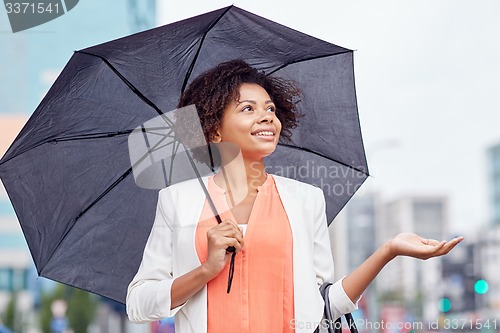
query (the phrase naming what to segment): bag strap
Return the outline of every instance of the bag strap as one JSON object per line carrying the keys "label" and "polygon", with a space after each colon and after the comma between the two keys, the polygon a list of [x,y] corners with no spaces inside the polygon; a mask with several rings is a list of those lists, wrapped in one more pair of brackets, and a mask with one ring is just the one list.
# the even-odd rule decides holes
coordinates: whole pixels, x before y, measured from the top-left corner
{"label": "bag strap", "polygon": [[[324,301],[324,317],[328,324],[327,328],[329,333],[342,333],[342,325],[341,316],[334,321],[332,317],[329,296],[329,289],[332,284],[331,282],[326,282],[321,285],[319,289]],[[346,319],[351,333],[358,333],[358,331],[351,313],[348,313],[344,315]],[[319,333],[319,327],[313,332]]]}
{"label": "bag strap", "polygon": [[358,333],[358,331],[355,322],[351,313],[346,313],[344,316],[346,319],[348,323],[348,327],[350,328],[351,333]]}

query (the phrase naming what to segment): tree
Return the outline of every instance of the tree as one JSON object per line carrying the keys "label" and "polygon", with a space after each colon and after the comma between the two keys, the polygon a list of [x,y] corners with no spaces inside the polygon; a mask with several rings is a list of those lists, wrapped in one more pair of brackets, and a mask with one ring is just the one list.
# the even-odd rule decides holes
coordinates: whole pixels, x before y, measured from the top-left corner
{"label": "tree", "polygon": [[73,288],[71,292],[71,296],[68,302],[68,311],[67,316],[71,327],[75,333],[87,333],[87,328],[94,318],[96,312],[97,306],[97,301],[94,295],[82,290]]}
{"label": "tree", "polygon": [[52,318],[51,305],[54,300],[59,299],[64,299],[68,305],[68,309],[66,314],[71,328],[75,333],[87,333],[87,328],[94,318],[98,303],[97,298],[93,295],[85,291],[60,284],[58,284],[56,288],[50,293],[42,296],[42,303],[40,313],[40,318],[42,329],[44,333],[50,333],[50,325]]}
{"label": "tree", "polygon": [[65,299],[65,286],[59,283],[52,292],[42,295],[40,313],[40,322],[43,333],[50,333],[50,326],[52,318],[51,305],[54,300],[59,299]]}
{"label": "tree", "polygon": [[17,295],[16,293],[12,293],[11,297],[5,312],[3,320],[5,326],[13,330],[15,329],[16,316],[17,300]]}

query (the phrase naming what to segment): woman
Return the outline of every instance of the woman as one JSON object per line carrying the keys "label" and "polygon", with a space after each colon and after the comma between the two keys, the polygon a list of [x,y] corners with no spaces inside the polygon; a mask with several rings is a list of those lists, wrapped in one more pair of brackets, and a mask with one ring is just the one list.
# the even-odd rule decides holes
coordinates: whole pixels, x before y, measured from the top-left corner
{"label": "woman", "polygon": [[[300,90],[284,79],[267,77],[242,61],[236,60],[221,64],[196,78],[181,97],[179,106],[196,105],[207,141],[215,144],[220,155],[221,171],[204,180],[223,221],[218,225],[197,180],[174,185],[160,191],[156,218],[138,273],[128,287],[127,310],[130,319],[138,322],[155,320],[175,315],[176,332],[217,333],[232,332],[313,332],[321,320],[323,304],[318,288],[324,281],[333,281],[334,273],[325,213],[325,203],[322,191],[315,187],[282,177],[270,175],[265,172],[264,158],[274,151],[281,135],[284,140],[290,140],[290,129],[296,126],[298,117],[294,106]],[[357,269],[330,287],[332,311],[335,317],[356,309],[356,303],[362,293],[384,266],[399,254],[424,259],[446,254],[464,238],[456,238],[448,242],[424,239],[414,234],[400,234],[383,245]],[[230,255],[226,250],[232,246],[237,250],[231,293],[226,293]],[[207,158],[195,152],[199,161]]]}

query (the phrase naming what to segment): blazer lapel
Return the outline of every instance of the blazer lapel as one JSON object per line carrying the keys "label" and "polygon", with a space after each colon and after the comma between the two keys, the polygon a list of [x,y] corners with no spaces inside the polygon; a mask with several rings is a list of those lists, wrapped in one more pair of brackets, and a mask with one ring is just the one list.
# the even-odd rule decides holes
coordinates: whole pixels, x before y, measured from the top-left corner
{"label": "blazer lapel", "polygon": [[[175,257],[177,261],[178,275],[182,275],[196,268],[201,264],[197,255],[195,243],[196,230],[206,197],[204,191],[201,190],[201,186],[197,178],[187,182],[178,188],[183,193],[178,193],[178,198],[177,202],[179,215],[176,218],[178,227],[177,234],[177,248],[180,252]],[[190,305],[181,309],[190,325],[193,332],[206,332],[207,328],[207,295],[206,286],[189,300]],[[202,177],[205,186],[208,186],[208,177]]]}
{"label": "blazer lapel", "polygon": [[308,198],[310,187],[290,179],[278,176],[274,176],[276,185],[283,205],[287,214],[291,228],[293,237],[293,265],[294,287],[295,325],[296,332],[300,333],[311,332],[311,327],[321,320],[323,311],[323,305],[321,296],[319,292],[314,269],[313,256],[314,227],[313,215],[306,213],[310,207],[306,207],[306,202],[302,201]]}

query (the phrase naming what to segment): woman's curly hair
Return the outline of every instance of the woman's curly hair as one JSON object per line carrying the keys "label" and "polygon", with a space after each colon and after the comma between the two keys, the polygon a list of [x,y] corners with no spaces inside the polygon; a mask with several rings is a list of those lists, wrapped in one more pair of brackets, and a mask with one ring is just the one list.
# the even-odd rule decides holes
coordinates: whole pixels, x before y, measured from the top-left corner
{"label": "woman's curly hair", "polygon": [[[224,110],[229,103],[239,99],[239,88],[244,83],[251,83],[258,84],[266,90],[276,107],[276,115],[282,126],[280,140],[291,142],[291,130],[297,126],[300,115],[296,109],[296,105],[300,97],[300,90],[293,81],[278,77],[269,76],[252,67],[243,60],[232,60],[220,64],[196,77],[189,85],[180,98],[178,108],[194,104],[197,110],[201,126],[207,143],[212,141],[221,124]],[[189,129],[182,127],[181,141],[189,140]],[[198,161],[207,160],[200,156],[194,156]]]}

